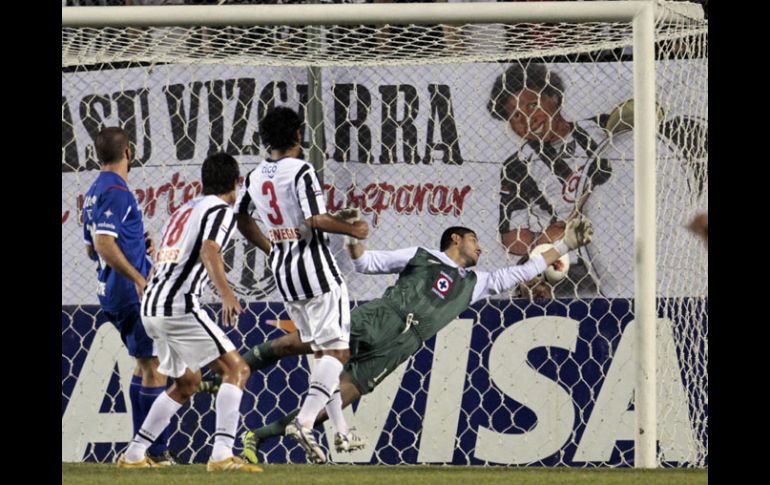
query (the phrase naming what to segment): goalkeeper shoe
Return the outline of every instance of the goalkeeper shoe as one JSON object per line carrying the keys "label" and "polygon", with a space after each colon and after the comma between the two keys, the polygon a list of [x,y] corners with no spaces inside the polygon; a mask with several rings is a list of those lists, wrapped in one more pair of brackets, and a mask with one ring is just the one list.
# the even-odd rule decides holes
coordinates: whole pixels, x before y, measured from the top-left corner
{"label": "goalkeeper shoe", "polygon": [[346,436],[340,433],[336,433],[334,441],[336,452],[352,452],[364,448],[367,443],[366,439],[357,435],[354,431],[352,427]]}
{"label": "goalkeeper shoe", "polygon": [[207,465],[207,472],[219,472],[223,471],[228,472],[232,471],[249,472],[263,472],[263,469],[259,466],[247,463],[239,457],[232,456],[220,461],[209,461]]}
{"label": "goalkeeper shoe", "polygon": [[325,454],[313,435],[312,429],[306,428],[301,425],[296,418],[294,421],[286,426],[285,435],[297,441],[304,450],[308,461],[315,464],[322,464],[326,462],[326,458]]}
{"label": "goalkeeper shoe", "polygon": [[213,379],[205,379],[201,381],[197,392],[205,392],[213,395],[217,394],[219,389],[220,383]]}
{"label": "goalkeeper shoe", "polygon": [[118,458],[117,463],[118,468],[132,469],[139,468],[152,468],[156,466],[149,460],[146,456],[142,459],[134,462],[130,462],[125,459],[125,454],[121,454]]}
{"label": "goalkeeper shoe", "polygon": [[242,457],[247,461],[253,464],[259,463],[257,455],[257,451],[260,441],[260,440],[253,431],[247,431],[241,435],[241,439],[243,447]]}

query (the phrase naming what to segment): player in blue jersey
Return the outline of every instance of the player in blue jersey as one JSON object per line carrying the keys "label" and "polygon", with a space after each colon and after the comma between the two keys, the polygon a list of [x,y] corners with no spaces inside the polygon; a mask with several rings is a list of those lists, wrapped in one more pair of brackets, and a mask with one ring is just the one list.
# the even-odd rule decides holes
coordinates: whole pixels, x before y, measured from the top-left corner
{"label": "player in blue jersey", "polygon": [[[95,141],[96,154],[101,166],[100,173],[85,195],[83,210],[84,239],[88,256],[97,263],[98,286],[97,291],[100,304],[108,320],[117,328],[130,355],[136,358],[137,363],[129,390],[134,434],[138,431],[156,397],[166,389],[167,377],[157,371],[159,363],[153,341],[146,333],[140,318],[140,302],[151,267],[151,259],[147,257],[153,243],[145,237],[141,211],[127,184],[127,177],[132,156],[128,135],[121,128],[111,127],[100,130]],[[160,436],[148,451],[148,457],[160,466],[176,463],[167,448],[168,434]]]}

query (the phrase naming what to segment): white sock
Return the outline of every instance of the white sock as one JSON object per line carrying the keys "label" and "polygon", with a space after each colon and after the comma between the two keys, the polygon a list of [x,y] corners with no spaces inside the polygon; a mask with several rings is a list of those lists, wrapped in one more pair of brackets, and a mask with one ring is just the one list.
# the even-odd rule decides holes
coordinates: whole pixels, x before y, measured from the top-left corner
{"label": "white sock", "polygon": [[133,462],[142,460],[148,447],[156,440],[158,436],[169,424],[171,419],[183,405],[173,400],[165,391],[155,399],[149,412],[137,434],[129,445],[125,455],[127,461]]}
{"label": "white sock", "polygon": [[232,451],[240,415],[239,409],[243,391],[233,384],[223,383],[220,386],[216,399],[216,428],[214,438],[214,444],[211,456],[211,461],[221,461],[234,455]]}
{"label": "white sock", "polygon": [[310,385],[308,393],[304,401],[297,419],[302,426],[308,428],[312,428],[318,415],[325,405],[331,398],[339,383],[339,377],[344,365],[337,358],[325,355],[316,361],[315,367],[310,377]]}
{"label": "white sock", "polygon": [[336,432],[344,435],[348,435],[349,429],[344,417],[342,404],[343,404],[339,388],[332,394],[332,398],[327,403],[325,407],[327,414],[333,425]]}

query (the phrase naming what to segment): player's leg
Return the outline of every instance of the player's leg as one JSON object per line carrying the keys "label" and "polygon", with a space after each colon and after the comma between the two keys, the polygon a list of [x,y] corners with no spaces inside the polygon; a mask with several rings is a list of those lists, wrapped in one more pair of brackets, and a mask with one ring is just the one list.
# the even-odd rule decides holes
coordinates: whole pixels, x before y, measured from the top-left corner
{"label": "player's leg", "polygon": [[[310,344],[302,342],[298,332],[293,332],[278,338],[267,341],[252,348],[242,355],[244,360],[252,372],[264,369],[273,365],[281,359],[285,357],[309,354],[313,353]],[[220,377],[217,375],[211,378],[202,380],[200,391],[205,392],[216,393],[222,381]]]}
{"label": "player's leg", "polygon": [[193,372],[189,369],[185,369],[182,375],[174,379],[174,383],[166,392],[162,392],[154,401],[146,418],[124,454],[118,458],[118,468],[143,468],[157,466],[146,455],[148,448],[169,425],[172,418],[195,391],[200,381],[200,371]]}
{"label": "player's leg", "polygon": [[[222,383],[216,398],[216,405],[214,443],[211,456],[207,465],[207,472],[224,471],[259,472],[263,471],[260,467],[247,464],[240,458],[233,456],[232,450],[240,416],[239,410],[244,388],[250,374],[248,366],[219,326],[203,311],[194,311],[193,313],[198,322],[205,330],[209,337],[207,348],[199,346],[196,353],[202,360],[209,360],[209,362],[196,362],[200,364],[206,364],[222,377]],[[210,356],[217,356],[212,361]]]}
{"label": "player's leg", "polygon": [[[167,330],[174,327],[175,322],[171,319],[151,317],[146,317],[143,330],[148,332],[145,336],[151,335],[154,346],[150,354],[157,354],[160,364],[157,369],[160,373],[174,377],[174,384],[167,390],[155,398],[146,416],[124,455],[119,458],[118,466],[124,468],[158,466],[146,457],[146,451],[167,428],[173,416],[192,394],[199,384],[200,373],[190,369],[176,347],[176,342],[168,340]],[[141,351],[135,351],[136,340],[131,337],[126,339],[129,344],[129,352],[142,353],[148,354],[146,350]]]}
{"label": "player's leg", "polygon": [[[158,371],[159,362],[156,349],[152,339],[146,332],[141,320],[139,303],[109,314],[108,317],[119,330],[123,341],[127,348],[130,355],[136,358],[137,364],[129,391],[129,395],[132,406],[132,415],[135,435],[139,428],[146,418],[155,400],[167,387],[167,377]],[[164,430],[157,438],[156,442],[149,448],[148,455],[153,462],[161,466],[167,466],[177,463],[166,448],[170,432]]]}
{"label": "player's leg", "polygon": [[[157,356],[157,350],[151,337],[147,334],[141,319],[140,304],[135,304],[126,310],[126,328],[129,332],[127,339],[132,348],[142,375],[142,382],[138,397],[142,418],[146,418],[156,398],[168,388],[168,377],[158,371],[159,363]],[[168,450],[167,444],[170,437],[170,431],[167,427],[158,437],[155,443],[151,445],[147,452],[150,459],[156,464],[162,466],[169,466],[177,463]]]}
{"label": "player's leg", "polygon": [[[338,394],[342,370],[349,358],[349,349],[344,349],[324,349],[315,353],[316,364],[310,378],[310,389],[297,418],[303,426],[312,428],[318,415],[325,410],[331,419],[336,433],[347,434],[348,427],[342,414],[342,400],[334,397]],[[347,345],[347,342],[340,342],[339,345]]]}
{"label": "player's leg", "polygon": [[238,353],[232,350],[217,358],[210,366],[223,380],[216,398],[216,428],[214,436],[214,444],[211,456],[211,461],[218,462],[225,460],[233,456],[232,449],[234,443],[239,417],[239,408],[245,384],[250,374],[249,368]]}
{"label": "player's leg", "polygon": [[[138,395],[138,401],[143,419],[147,416],[156,398],[162,394],[167,388],[168,377],[158,371],[159,361],[157,357],[137,357],[137,366],[140,370],[141,374],[141,386]],[[168,449],[168,441],[170,437],[170,431],[167,427],[158,437],[155,443],[152,444],[147,451],[148,456],[156,465],[163,466],[168,466],[177,464],[175,459]]]}
{"label": "player's leg", "polygon": [[[132,420],[133,428],[133,436],[137,433],[146,415],[142,411],[139,400],[140,390],[142,386],[142,371],[137,361],[129,388],[129,399],[131,403]],[[128,349],[130,356],[132,351],[128,344],[127,337],[129,332],[124,330],[123,320],[122,315],[118,312],[111,312],[105,310],[104,313],[108,321],[117,329],[121,336],[121,339]]]}
{"label": "player's leg", "polygon": [[[287,425],[294,421],[299,413],[299,409],[295,411],[283,416],[261,427],[248,431],[242,435],[243,453],[243,457],[252,463],[258,463],[257,450],[260,444],[265,440],[271,438],[285,435]],[[355,386],[350,379],[347,373],[343,372],[340,378],[340,385],[339,394],[341,398],[343,409],[361,397],[361,392]],[[326,410],[321,410],[315,422],[315,426],[320,425],[328,419]],[[354,436],[355,439],[348,442],[355,445],[363,441],[358,436]],[[357,448],[351,448],[346,451],[352,451]],[[365,441],[358,447],[365,446]]]}
{"label": "player's leg", "polygon": [[309,459],[318,464],[326,461],[325,455],[314,437],[312,429],[318,415],[330,401],[332,406],[340,408],[332,414],[335,431],[344,435],[349,431],[341,411],[340,401],[332,400],[333,393],[338,387],[341,372],[349,357],[350,313],[346,286],[343,283],[332,291],[298,304],[287,304],[287,308],[305,341],[310,341],[316,356],[315,365],[310,376],[309,389],[296,420],[287,426],[285,434],[300,442]]}
{"label": "player's leg", "polygon": [[[316,421],[316,425],[322,423],[328,415],[332,422],[339,419],[343,419],[342,410],[356,400],[360,398],[361,394],[350,379],[350,375],[346,372],[343,372],[340,378],[340,384],[338,389],[334,394],[325,409],[326,413],[320,413]],[[358,435],[354,428],[349,428],[345,434],[337,432],[334,439],[334,444],[336,452],[350,452],[366,447],[367,441],[364,437]],[[340,415],[335,417],[335,413]]]}

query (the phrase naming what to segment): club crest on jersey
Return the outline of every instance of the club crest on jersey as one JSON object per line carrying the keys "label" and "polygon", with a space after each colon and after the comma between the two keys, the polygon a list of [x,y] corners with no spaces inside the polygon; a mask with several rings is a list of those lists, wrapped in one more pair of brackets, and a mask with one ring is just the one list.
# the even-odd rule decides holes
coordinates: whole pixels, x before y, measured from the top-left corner
{"label": "club crest on jersey", "polygon": [[434,283],[432,287],[432,291],[438,296],[443,300],[449,291],[453,282],[453,280],[449,275],[442,271],[441,271],[439,275]]}

